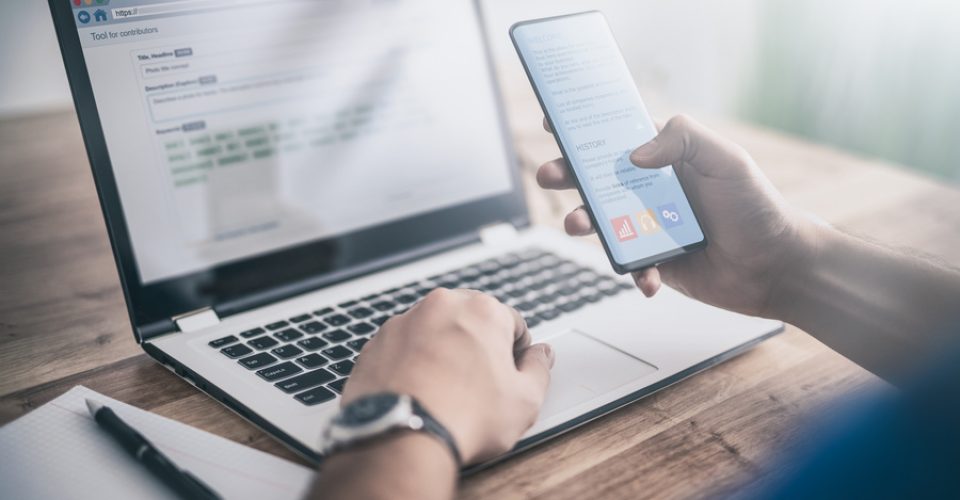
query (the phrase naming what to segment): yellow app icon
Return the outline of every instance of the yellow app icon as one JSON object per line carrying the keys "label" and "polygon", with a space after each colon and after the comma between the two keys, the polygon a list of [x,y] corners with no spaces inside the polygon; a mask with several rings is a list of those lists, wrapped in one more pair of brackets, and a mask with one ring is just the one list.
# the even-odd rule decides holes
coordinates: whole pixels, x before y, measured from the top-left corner
{"label": "yellow app icon", "polygon": [[661,227],[654,214],[653,209],[648,209],[644,211],[636,214],[639,225],[638,227],[641,234],[652,234],[660,231]]}

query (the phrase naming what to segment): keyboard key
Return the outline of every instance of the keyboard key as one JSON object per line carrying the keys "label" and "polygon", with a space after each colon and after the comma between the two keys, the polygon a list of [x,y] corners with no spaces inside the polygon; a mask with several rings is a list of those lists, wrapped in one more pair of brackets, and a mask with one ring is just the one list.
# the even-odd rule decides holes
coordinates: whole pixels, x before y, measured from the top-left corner
{"label": "keyboard key", "polygon": [[335,360],[345,358],[350,356],[354,353],[352,351],[341,345],[336,345],[326,349],[321,352],[327,357]]}
{"label": "keyboard key", "polygon": [[294,357],[299,355],[303,353],[303,350],[296,346],[291,344],[286,344],[271,350],[271,352],[282,359],[286,359]]}
{"label": "keyboard key", "polygon": [[533,283],[529,285],[529,288],[535,291],[541,290],[545,288],[551,284],[551,280],[541,280]]}
{"label": "keyboard key", "polygon": [[266,349],[278,345],[279,343],[277,340],[269,336],[262,336],[247,342],[249,345],[259,350]]}
{"label": "keyboard key", "polygon": [[315,353],[312,353],[297,359],[297,362],[304,366],[306,368],[310,369],[322,366],[327,363],[327,359],[320,355]]}
{"label": "keyboard key", "polygon": [[330,366],[330,369],[344,376],[346,376],[350,374],[354,366],[353,362],[348,360],[344,360],[336,363]]}
{"label": "keyboard key", "polygon": [[520,259],[515,253],[511,253],[498,257],[497,260],[501,267],[508,268],[516,266],[520,263]]}
{"label": "keyboard key", "polygon": [[220,352],[229,357],[233,358],[237,358],[251,353],[253,350],[246,346],[241,344],[237,344],[221,349]]}
{"label": "keyboard key", "polygon": [[272,331],[277,330],[281,328],[283,328],[289,325],[288,321],[283,320],[268,324],[266,326],[267,329]]}
{"label": "keyboard key", "polygon": [[557,301],[560,297],[560,295],[555,293],[548,293],[540,296],[535,299],[541,304],[549,305]]}
{"label": "keyboard key", "polygon": [[358,352],[360,352],[362,348],[369,340],[365,338],[361,338],[359,339],[352,340],[346,343],[350,348]]}
{"label": "keyboard key", "polygon": [[528,292],[528,290],[524,288],[515,288],[506,292],[507,295],[513,298],[521,298],[525,296]]}
{"label": "keyboard key", "polygon": [[[396,301],[402,304],[411,304],[417,300],[417,296],[410,294],[404,294],[394,297]],[[454,287],[448,287],[451,288],[456,288]]]}
{"label": "keyboard key", "polygon": [[256,373],[265,380],[272,381],[287,377],[304,371],[301,368],[290,362],[284,362],[284,363],[258,370]]}
{"label": "keyboard key", "polygon": [[370,316],[374,314],[374,310],[366,307],[358,307],[348,311],[348,314],[354,318],[358,319],[362,319]]}
{"label": "keyboard key", "polygon": [[368,302],[372,302],[380,297],[380,293],[376,293],[374,294],[368,295],[361,298],[361,300]]}
{"label": "keyboard key", "polygon": [[568,313],[576,310],[583,306],[587,302],[581,299],[580,299],[558,305],[557,307],[564,312]]}
{"label": "keyboard key", "polygon": [[347,309],[354,306],[358,304],[358,301],[355,300],[351,300],[338,304],[338,308],[339,307],[343,309]]}
{"label": "keyboard key", "polygon": [[326,307],[319,310],[314,311],[314,314],[318,316],[324,316],[333,312],[335,310],[331,307]]}
{"label": "keyboard key", "polygon": [[533,316],[529,318],[526,318],[526,323],[528,328],[532,328],[538,325],[541,321],[538,317],[534,316]]}
{"label": "keyboard key", "polygon": [[609,296],[613,296],[618,294],[621,290],[620,288],[614,285],[615,286],[609,287],[610,286],[598,288],[600,289],[598,290],[605,295]]}
{"label": "keyboard key", "polygon": [[309,351],[314,351],[324,347],[328,345],[328,342],[318,337],[309,337],[302,340],[297,341],[297,344],[303,348]]}
{"label": "keyboard key", "polygon": [[490,281],[484,285],[484,289],[489,292],[494,292],[498,290],[503,287],[504,283],[500,281]]}
{"label": "keyboard key", "polygon": [[326,339],[332,342],[340,342],[347,339],[351,337],[350,333],[342,329],[339,329],[324,333],[322,336]]}
{"label": "keyboard key", "polygon": [[353,320],[350,317],[342,314],[335,314],[324,319],[325,322],[331,326],[337,327],[345,325]]}
{"label": "keyboard key", "polygon": [[300,325],[301,329],[309,334],[313,334],[318,333],[324,331],[327,327],[326,325],[317,321],[312,321]]}
{"label": "keyboard key", "polygon": [[262,352],[239,360],[239,363],[249,369],[255,369],[263,367],[277,361],[275,357],[266,352]]}
{"label": "keyboard key", "polygon": [[386,300],[382,300],[372,304],[372,307],[378,311],[384,312],[390,310],[397,305],[396,303],[391,301]]}
{"label": "keyboard key", "polygon": [[552,320],[556,318],[560,315],[560,311],[553,309],[546,309],[548,310],[541,311],[537,313],[537,317],[543,321],[548,321]]}
{"label": "keyboard key", "polygon": [[275,337],[285,342],[289,342],[300,338],[304,336],[304,334],[297,330],[292,328],[288,328],[274,334]]}
{"label": "keyboard key", "polygon": [[388,316],[380,316],[369,320],[373,323],[378,326],[382,326],[385,322],[389,320],[391,318]]}
{"label": "keyboard key", "polygon": [[250,338],[255,337],[261,334],[265,333],[265,329],[259,327],[255,327],[257,328],[250,329],[240,333],[240,336],[244,338]]}
{"label": "keyboard key", "polygon": [[218,348],[238,341],[238,337],[231,335],[224,337],[210,341],[208,345],[214,348]]}
{"label": "keyboard key", "polygon": [[319,369],[285,380],[274,385],[287,393],[292,393],[332,381],[337,377],[325,369]]}
{"label": "keyboard key", "polygon": [[315,388],[296,395],[295,398],[302,403],[309,406],[319,404],[333,399],[336,397],[335,393],[323,387],[317,387]]}
{"label": "keyboard key", "polygon": [[362,322],[349,326],[348,329],[349,331],[356,335],[364,335],[373,332],[377,328],[370,323]]}
{"label": "keyboard key", "polygon": [[521,302],[516,304],[515,308],[522,312],[531,311],[538,307],[537,303],[530,301]]}
{"label": "keyboard key", "polygon": [[294,323],[301,323],[308,320],[313,316],[309,314],[302,314],[300,315],[289,318],[289,322],[290,321]]}
{"label": "keyboard key", "polygon": [[345,385],[347,381],[347,378],[343,378],[330,383],[326,386],[331,389],[340,394],[342,394]]}
{"label": "keyboard key", "polygon": [[585,295],[581,298],[591,303],[595,303],[600,301],[603,297],[603,294],[599,293],[592,293]]}

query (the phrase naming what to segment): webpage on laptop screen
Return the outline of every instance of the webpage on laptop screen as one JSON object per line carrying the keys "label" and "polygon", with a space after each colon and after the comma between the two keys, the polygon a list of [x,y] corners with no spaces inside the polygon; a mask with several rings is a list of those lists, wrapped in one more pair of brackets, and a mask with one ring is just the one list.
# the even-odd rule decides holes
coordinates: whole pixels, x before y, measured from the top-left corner
{"label": "webpage on laptop screen", "polygon": [[[480,27],[471,1],[377,0],[302,1],[214,0],[143,2],[116,0],[63,0],[71,3],[141,277],[145,284],[208,268],[214,265],[506,192],[512,185],[496,111],[497,107],[485,65]],[[470,126],[459,129],[467,116]]]}

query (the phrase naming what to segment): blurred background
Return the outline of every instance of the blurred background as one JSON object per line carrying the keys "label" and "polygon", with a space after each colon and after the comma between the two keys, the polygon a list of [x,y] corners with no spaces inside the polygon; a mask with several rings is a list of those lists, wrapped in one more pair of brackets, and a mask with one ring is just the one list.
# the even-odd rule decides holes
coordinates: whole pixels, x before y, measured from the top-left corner
{"label": "blurred background", "polygon": [[[506,33],[510,24],[522,19],[594,9],[606,12],[651,111],[661,117],[678,112],[722,118],[764,126],[859,154],[901,164],[941,180],[960,181],[960,36],[960,3],[943,0],[863,0],[827,1],[748,0],[600,1],[568,0],[481,0],[502,82],[507,89],[528,89]],[[0,119],[29,113],[66,109],[72,105],[46,1],[8,2],[0,19]]]}

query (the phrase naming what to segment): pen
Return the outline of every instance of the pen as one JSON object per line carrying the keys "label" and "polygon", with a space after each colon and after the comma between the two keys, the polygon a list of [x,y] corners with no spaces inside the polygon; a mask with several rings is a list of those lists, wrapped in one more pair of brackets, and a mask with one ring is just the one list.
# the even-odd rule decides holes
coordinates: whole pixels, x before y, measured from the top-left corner
{"label": "pen", "polygon": [[189,499],[220,499],[218,495],[194,476],[180,469],[158,450],[148,440],[118,417],[111,409],[86,398],[86,404],[95,421],[118,441],[136,460],[144,465],[152,473],[181,497]]}

